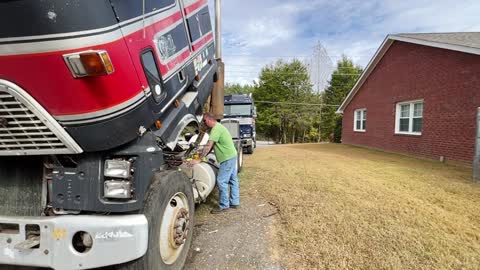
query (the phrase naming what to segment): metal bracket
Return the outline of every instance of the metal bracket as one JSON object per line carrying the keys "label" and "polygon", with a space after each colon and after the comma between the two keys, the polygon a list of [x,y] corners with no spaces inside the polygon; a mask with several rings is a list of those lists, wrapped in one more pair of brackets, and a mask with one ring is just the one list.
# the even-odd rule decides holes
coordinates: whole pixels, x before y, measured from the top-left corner
{"label": "metal bracket", "polygon": [[32,236],[28,239],[15,245],[14,248],[18,250],[29,250],[40,245],[40,236]]}

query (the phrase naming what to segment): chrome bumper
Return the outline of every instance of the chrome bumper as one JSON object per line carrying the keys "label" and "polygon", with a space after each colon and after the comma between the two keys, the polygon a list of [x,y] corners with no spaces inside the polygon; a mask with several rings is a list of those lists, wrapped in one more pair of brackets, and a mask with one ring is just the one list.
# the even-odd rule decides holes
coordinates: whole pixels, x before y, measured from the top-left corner
{"label": "chrome bumper", "polygon": [[[49,267],[57,270],[76,269],[88,269],[118,264],[134,260],[142,256],[146,253],[148,245],[148,223],[145,215],[126,215],[124,216],[67,216],[45,217],[6,217],[0,216],[0,224],[18,225],[18,230],[10,230],[0,231],[0,264],[43,267]],[[40,243],[39,248],[27,249],[18,249],[18,244],[26,240],[26,225],[38,225],[40,229]],[[81,231],[89,233],[94,243],[88,252],[80,253],[75,250],[72,244],[73,235]]]}
{"label": "chrome bumper", "polygon": [[252,146],[253,144],[253,139],[251,138],[245,138],[247,139],[242,139],[242,146],[244,147],[248,146]]}

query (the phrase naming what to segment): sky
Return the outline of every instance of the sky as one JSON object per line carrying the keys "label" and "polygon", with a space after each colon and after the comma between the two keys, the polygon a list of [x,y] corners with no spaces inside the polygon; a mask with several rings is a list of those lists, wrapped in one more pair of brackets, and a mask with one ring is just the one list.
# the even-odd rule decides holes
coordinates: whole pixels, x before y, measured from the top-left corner
{"label": "sky", "polygon": [[[436,0],[345,0],[341,1],[331,0],[222,0],[223,23],[222,28],[223,57],[226,67],[226,81],[230,83],[250,84],[257,79],[262,66],[273,63],[280,58],[287,60],[298,58],[306,63],[321,62],[318,66],[323,73],[331,73],[331,65],[327,63],[330,59],[334,65],[343,54],[364,68],[387,35],[397,33],[438,32],[480,31],[480,0]],[[327,51],[320,57],[313,57],[315,48],[320,43]],[[215,0],[209,0],[212,13]]]}

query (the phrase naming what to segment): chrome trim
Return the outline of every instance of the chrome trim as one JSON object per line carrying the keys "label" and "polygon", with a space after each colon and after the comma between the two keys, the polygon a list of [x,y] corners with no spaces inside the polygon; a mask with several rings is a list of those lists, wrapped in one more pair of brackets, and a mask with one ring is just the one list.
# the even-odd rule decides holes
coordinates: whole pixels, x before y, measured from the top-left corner
{"label": "chrome trim", "polygon": [[[17,55],[33,53],[39,53],[64,50],[71,50],[110,43],[121,39],[133,33],[141,30],[145,27],[152,25],[161,20],[169,17],[180,11],[178,7],[175,10],[176,3],[168,7],[145,14],[145,26],[143,22],[143,15],[136,17],[124,22],[103,28],[93,30],[81,31],[67,33],[15,38],[4,38],[0,40],[0,55]],[[25,40],[27,42],[12,44],[1,44],[3,42],[17,41]],[[52,38],[52,40],[42,41],[34,41],[38,39],[42,40]],[[58,39],[63,37],[67,39]],[[88,36],[83,36],[87,34]]]}
{"label": "chrome trim", "polygon": [[207,72],[203,74],[205,76],[202,76],[201,80],[197,82],[196,80],[193,85],[194,85],[195,88],[198,88],[202,83],[208,76],[205,75],[208,75],[215,66],[216,65],[211,65],[211,66],[207,71]]}
{"label": "chrome trim", "polygon": [[222,50],[221,33],[222,19],[221,21],[222,13],[221,4],[221,0],[215,0],[215,35],[216,55],[217,59],[222,59]]}
{"label": "chrome trim", "polygon": [[191,12],[191,13],[187,15],[187,18],[189,18],[195,15],[197,15],[200,10],[208,6],[208,3],[205,4],[196,9],[192,11]]}
{"label": "chrome trim", "polygon": [[[58,270],[69,269],[89,269],[119,264],[137,259],[146,254],[148,246],[148,221],[144,215],[100,216],[88,215],[66,216],[32,217],[10,217],[0,216],[0,222],[5,223],[19,225],[19,234],[0,234],[0,264],[27,266],[46,267]],[[40,227],[40,247],[27,250],[19,250],[14,247],[27,239],[25,228],[26,224],[34,224]],[[72,244],[73,236],[80,231],[87,232],[91,235],[93,243],[91,250],[84,253],[76,252]]]}
{"label": "chrome trim", "polygon": [[[213,31],[210,31],[206,33],[199,37],[199,38],[192,42],[192,46],[193,45],[196,43],[197,43],[203,39],[207,36],[213,33]],[[200,47],[200,48],[204,48],[202,47],[204,46]],[[207,44],[210,43],[209,41]]]}
{"label": "chrome trim", "polygon": [[191,37],[189,33],[189,29],[187,25],[188,25],[187,22],[185,12],[185,5],[186,5],[184,0],[180,0],[179,3],[179,4],[181,11],[182,17],[182,21],[184,25],[185,33],[187,33],[188,45],[189,48],[191,52],[193,51],[192,44],[192,42]]}
{"label": "chrome trim", "polygon": [[[104,59],[101,54],[106,54],[109,60],[111,61],[110,57],[107,51],[105,50],[85,50],[87,51],[82,51],[74,53],[66,54],[63,55],[64,60],[71,73],[74,78],[79,78],[88,77],[92,75],[86,74],[77,74],[74,67],[70,61],[70,57],[73,57],[78,56],[79,59],[81,54],[90,53],[97,53],[100,58],[104,67],[106,67],[106,64]],[[114,73],[115,69],[112,61],[111,65],[113,69],[111,72],[106,72],[108,73],[104,75],[109,75],[113,73]]]}
{"label": "chrome trim", "polygon": [[[164,113],[172,104],[184,91],[187,87],[188,86],[186,82],[183,87],[175,94],[161,110],[160,113]],[[188,77],[187,75],[186,81],[188,82]]]}
{"label": "chrome trim", "polygon": [[183,69],[187,66],[190,65],[199,54],[204,53],[200,50],[202,49],[209,46],[213,44],[213,40],[210,41],[203,46],[198,49],[195,53],[190,55],[190,57],[186,59],[186,60],[179,64],[173,69],[168,72],[167,73],[165,76],[164,82],[167,82],[174,77],[174,76],[178,70]]}
{"label": "chrome trim", "polygon": [[[83,152],[82,149],[56,120],[32,97],[24,90],[14,83],[0,79],[0,91],[5,92],[9,94],[21,103],[21,106],[25,106],[32,113],[32,117],[35,117],[42,122],[42,126],[32,127],[18,127],[10,128],[6,127],[0,128],[3,131],[7,131],[10,137],[21,136],[10,133],[13,130],[38,130],[34,133],[44,133],[44,131],[53,133],[66,148],[46,149],[32,149],[10,150],[0,150],[0,156],[23,155],[36,155],[59,154],[78,154]],[[0,146],[4,146],[7,148],[12,148],[0,139]],[[12,118],[20,118],[17,116],[9,114],[7,117]],[[13,148],[22,148],[22,145],[17,143],[16,147]],[[63,146],[56,143],[52,143],[51,146]],[[27,133],[24,134],[28,137],[33,136]],[[25,147],[31,147],[31,146],[25,143]],[[36,140],[32,138],[32,143]],[[8,107],[3,109],[8,110]]]}

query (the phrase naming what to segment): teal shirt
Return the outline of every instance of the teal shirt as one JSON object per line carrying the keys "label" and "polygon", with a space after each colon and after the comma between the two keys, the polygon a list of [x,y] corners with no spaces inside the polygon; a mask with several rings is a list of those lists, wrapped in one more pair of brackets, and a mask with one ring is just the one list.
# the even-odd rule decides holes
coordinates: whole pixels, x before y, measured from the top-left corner
{"label": "teal shirt", "polygon": [[229,160],[237,156],[237,151],[234,144],[230,133],[224,126],[218,123],[211,129],[209,140],[215,142],[214,147],[214,152],[218,162],[221,163],[225,161]]}

